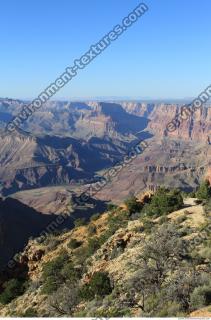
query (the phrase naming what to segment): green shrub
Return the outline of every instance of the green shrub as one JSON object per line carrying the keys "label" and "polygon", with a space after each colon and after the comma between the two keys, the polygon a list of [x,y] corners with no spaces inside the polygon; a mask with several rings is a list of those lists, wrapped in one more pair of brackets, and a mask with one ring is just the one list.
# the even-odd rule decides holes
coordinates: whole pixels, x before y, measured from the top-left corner
{"label": "green shrub", "polygon": [[100,216],[100,214],[98,213],[94,214],[93,214],[90,219],[90,221],[96,221]]}
{"label": "green shrub", "polygon": [[144,232],[148,234],[151,233],[151,232],[155,225],[155,223],[151,220],[147,218],[143,218],[145,219],[141,219],[141,220],[143,223]]}
{"label": "green shrub", "polygon": [[74,226],[77,227],[83,226],[86,225],[86,219],[84,218],[79,218],[74,221]]}
{"label": "green shrub", "polygon": [[168,222],[169,220],[167,216],[161,216],[159,219],[158,223],[161,225]]}
{"label": "green shrub", "polygon": [[81,298],[86,300],[90,300],[94,299],[95,296],[103,297],[111,293],[112,292],[112,288],[111,284],[110,279],[107,273],[103,272],[96,272],[92,277],[89,283],[84,285],[81,289],[80,294]]}
{"label": "green shrub", "polygon": [[211,213],[211,199],[208,199],[205,205],[205,211],[207,214]]}
{"label": "green shrub", "polygon": [[178,224],[180,224],[186,220],[187,220],[187,216],[185,214],[180,216],[176,219],[175,223],[176,222]]}
{"label": "green shrub", "polygon": [[78,264],[84,264],[85,260],[91,256],[100,248],[101,244],[99,240],[99,238],[95,237],[89,239],[87,245],[77,249],[75,252],[75,254],[77,261]]}
{"label": "green shrub", "polygon": [[86,249],[87,251],[87,255],[90,256],[96,252],[100,247],[101,246],[99,242],[99,239],[96,237],[89,239],[88,242]]}
{"label": "green shrub", "polygon": [[21,295],[24,293],[26,284],[24,281],[16,279],[10,279],[10,280],[4,283],[3,286],[4,291],[0,294],[0,303],[5,304],[7,304],[11,302],[12,300]]}
{"label": "green shrub", "polygon": [[200,199],[210,199],[211,197],[211,187],[209,183],[209,181],[205,180],[207,181],[203,181],[200,185],[196,193],[196,197]]}
{"label": "green shrub", "polygon": [[114,214],[110,214],[108,217],[108,228],[110,235],[112,235],[120,228],[124,228],[127,224],[129,220],[129,213],[126,211],[119,211],[121,212],[117,212]]}
{"label": "green shrub", "polygon": [[201,249],[199,253],[201,257],[204,257],[202,258],[209,260],[207,261],[211,262],[211,248],[210,247],[206,247],[202,249],[202,251]]}
{"label": "green shrub", "polygon": [[107,318],[124,317],[129,317],[130,315],[130,309],[126,308],[122,309],[115,307],[111,307],[109,308],[104,308],[95,311],[93,316],[97,318]]}
{"label": "green shrub", "polygon": [[163,188],[159,188],[161,189],[158,189],[154,196],[152,198],[150,203],[145,205],[142,211],[148,216],[159,216],[167,214],[182,208],[183,204],[183,199],[180,190],[176,190],[168,191],[170,190]]}
{"label": "green shrub", "polygon": [[211,304],[211,285],[206,285],[199,287],[195,288],[192,294],[191,295],[190,300],[191,302],[191,306],[193,310],[198,309]]}
{"label": "green shrub", "polygon": [[110,211],[115,210],[117,207],[118,206],[112,203],[109,203],[107,206],[107,210]]}
{"label": "green shrub", "polygon": [[71,239],[67,246],[69,247],[67,248],[74,249],[75,249],[81,246],[82,244],[82,242],[77,240],[73,238],[74,239]]}
{"label": "green shrub", "polygon": [[140,212],[143,206],[139,201],[138,203],[138,199],[134,196],[130,198],[125,201],[125,203],[126,207],[130,214],[137,213],[135,212]]}
{"label": "green shrub", "polygon": [[164,306],[164,303],[162,308],[157,312],[156,316],[159,317],[163,317],[161,318],[168,317],[180,317],[185,315],[182,313],[182,309],[179,303],[173,302],[166,302]]}
{"label": "green shrub", "polygon": [[73,264],[69,259],[68,255],[66,253],[62,253],[60,256],[53,260],[46,263],[43,268],[43,286],[42,293],[45,294],[50,294],[58,289],[60,285],[64,283],[68,280],[72,282],[76,281],[79,277],[80,276],[78,270],[75,269]]}

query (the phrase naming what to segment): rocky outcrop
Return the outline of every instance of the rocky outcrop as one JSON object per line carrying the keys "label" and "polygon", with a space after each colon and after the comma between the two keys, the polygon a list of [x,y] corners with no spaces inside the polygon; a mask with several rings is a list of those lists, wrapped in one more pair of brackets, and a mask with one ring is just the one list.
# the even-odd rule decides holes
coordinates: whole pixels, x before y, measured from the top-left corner
{"label": "rocky outcrop", "polygon": [[211,131],[211,107],[204,107],[200,110],[196,111],[193,115],[186,119],[182,121],[178,128],[174,131],[170,132],[166,130],[167,124],[173,120],[176,116],[176,115],[181,113],[181,107],[177,105],[170,105],[162,104],[160,105],[156,105],[149,117],[151,121],[147,127],[154,132],[156,136],[161,136],[159,137],[167,136],[178,139],[184,140],[188,140],[200,142],[204,142],[210,145]]}

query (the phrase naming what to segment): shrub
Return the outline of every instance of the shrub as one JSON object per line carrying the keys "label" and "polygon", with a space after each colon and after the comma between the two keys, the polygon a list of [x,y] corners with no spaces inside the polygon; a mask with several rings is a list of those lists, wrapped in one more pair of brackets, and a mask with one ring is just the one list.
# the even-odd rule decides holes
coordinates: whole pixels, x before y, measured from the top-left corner
{"label": "shrub", "polygon": [[111,284],[110,279],[107,273],[103,272],[96,272],[92,277],[89,283],[84,285],[81,289],[80,294],[83,299],[87,300],[91,300],[96,296],[103,297],[111,293],[112,292],[112,288]]}
{"label": "shrub", "polygon": [[109,318],[122,317],[126,316],[129,317],[130,315],[130,309],[126,308],[122,309],[120,309],[116,307],[111,307],[109,308],[105,308],[98,310],[97,309],[94,313],[94,317],[101,318]]}
{"label": "shrub", "polygon": [[82,242],[77,240],[73,238],[74,239],[71,239],[67,246],[69,247],[67,248],[74,249],[75,249],[81,246],[82,244]]}
{"label": "shrub", "polygon": [[207,214],[211,212],[211,199],[210,199],[206,202],[205,207],[205,211]]}
{"label": "shrub", "polygon": [[198,189],[196,193],[196,197],[200,199],[207,199],[211,198],[211,187],[208,180],[207,180],[203,182],[202,182]]}
{"label": "shrub", "polygon": [[89,224],[87,229],[89,236],[91,236],[95,234],[96,232],[96,226],[93,224]]}
{"label": "shrub", "polygon": [[194,289],[193,293],[192,293],[190,298],[191,302],[191,306],[193,310],[196,309],[203,308],[201,307],[206,306],[210,304],[211,302],[211,285],[203,285],[205,286],[198,287]]}
{"label": "shrub", "polygon": [[21,295],[24,293],[25,289],[25,285],[24,281],[16,279],[10,279],[10,280],[4,283],[3,287],[4,291],[1,293],[0,298],[0,303],[5,304],[7,304],[20,295]]}
{"label": "shrub", "polygon": [[110,202],[107,206],[107,210],[110,211],[111,211],[117,208],[117,206],[115,204],[111,203]]}
{"label": "shrub", "polygon": [[114,214],[110,214],[108,218],[108,228],[110,235],[112,235],[120,228],[122,228],[126,226],[129,220],[129,216],[128,212],[124,211],[122,211]]}
{"label": "shrub", "polygon": [[211,259],[211,248],[210,247],[207,247],[203,248],[200,252],[200,256],[204,258],[205,259],[207,259],[210,263]]}
{"label": "shrub", "polygon": [[60,245],[60,240],[57,239],[53,237],[49,237],[45,240],[48,240],[45,242],[46,248],[47,253],[49,251],[50,251],[54,250],[58,245],[59,243]]}
{"label": "shrub", "polygon": [[86,223],[86,219],[84,218],[79,218],[74,221],[74,225],[75,227],[79,227],[85,225]]}
{"label": "shrub", "polygon": [[180,190],[176,190],[168,191],[170,190],[163,188],[159,188],[153,197],[150,203],[145,205],[143,211],[147,216],[158,216],[170,213],[179,209],[182,208],[183,204],[183,199]]}
{"label": "shrub", "polygon": [[43,278],[44,284],[43,286],[42,293],[46,294],[50,294],[58,289],[61,284],[68,280],[72,282],[76,281],[79,276],[80,276],[78,272],[74,267],[73,263],[69,260],[68,256],[66,253],[62,253],[60,256],[55,259],[51,261],[46,263],[43,268]]}
{"label": "shrub", "polygon": [[176,219],[175,223],[176,222],[178,224],[180,224],[186,220],[187,218],[185,214],[180,216]]}
{"label": "shrub", "polygon": [[169,220],[167,216],[161,216],[159,219],[158,223],[161,225],[168,222],[168,220]]}
{"label": "shrub", "polygon": [[135,212],[140,212],[143,206],[139,201],[138,203],[138,199],[134,196],[130,198],[125,201],[125,203],[126,207],[130,214],[137,213]]}
{"label": "shrub", "polygon": [[90,219],[92,221],[96,221],[100,216],[100,214],[98,213],[94,214],[93,214]]}
{"label": "shrub", "polygon": [[151,220],[147,218],[143,218],[145,219],[141,219],[141,220],[143,223],[144,232],[148,234],[149,232],[150,234],[155,225],[155,223]]}
{"label": "shrub", "polygon": [[100,247],[99,239],[96,237],[89,239],[88,242],[86,250],[87,248],[87,255],[90,256],[96,252],[94,251],[97,251]]}
{"label": "shrub", "polygon": [[165,305],[162,306],[161,310],[156,313],[156,316],[161,317],[180,317],[184,315],[182,312],[180,304],[175,302],[166,302]]}

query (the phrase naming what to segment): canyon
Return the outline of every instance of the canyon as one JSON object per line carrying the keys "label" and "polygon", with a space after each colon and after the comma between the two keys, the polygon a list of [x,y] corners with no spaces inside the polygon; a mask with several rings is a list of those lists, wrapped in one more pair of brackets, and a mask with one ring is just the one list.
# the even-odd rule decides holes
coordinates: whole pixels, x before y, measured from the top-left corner
{"label": "canyon", "polygon": [[0,170],[1,192],[3,196],[26,190],[32,190],[32,194],[29,198],[33,197],[33,189],[43,187],[50,188],[54,186],[62,186],[80,192],[89,185],[98,181],[103,174],[117,162],[124,161],[124,157],[139,140],[146,140],[150,146],[129,165],[124,167],[111,183],[103,188],[97,195],[100,200],[119,202],[130,194],[139,192],[146,189],[153,190],[164,184],[170,187],[178,187],[188,191],[196,189],[202,178],[209,174],[211,165],[210,148],[211,120],[211,107],[207,105],[182,122],[180,126],[173,132],[168,132],[165,127],[181,110],[182,105],[162,103],[153,103],[126,101],[104,102],[90,101],[84,102],[50,101],[26,121],[23,126],[13,133],[5,132],[6,125],[10,119],[16,115],[27,102],[9,99],[0,99]]}

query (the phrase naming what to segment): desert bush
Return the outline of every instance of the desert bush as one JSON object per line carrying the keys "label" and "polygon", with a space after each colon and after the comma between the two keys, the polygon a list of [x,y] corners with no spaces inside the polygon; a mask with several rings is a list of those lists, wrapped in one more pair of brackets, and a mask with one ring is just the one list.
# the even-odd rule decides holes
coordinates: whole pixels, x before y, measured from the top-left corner
{"label": "desert bush", "polygon": [[93,214],[90,219],[90,221],[96,221],[100,216],[100,214],[98,213],[94,214]]}
{"label": "desert bush", "polygon": [[46,246],[46,252],[54,250],[60,243],[60,240],[52,236],[48,236],[46,239],[45,243],[44,243]]}
{"label": "desert bush", "polygon": [[140,212],[143,206],[139,201],[138,203],[138,199],[134,196],[130,198],[125,201],[125,203],[126,207],[130,214],[137,213],[135,212]]}
{"label": "desert bush", "polygon": [[180,191],[178,190],[174,190],[168,191],[170,190],[163,188],[159,188],[161,189],[158,189],[154,196],[152,198],[150,203],[145,205],[142,211],[145,215],[150,216],[158,216],[170,213],[179,209],[182,208],[183,204],[183,199]]}
{"label": "desert bush", "polygon": [[211,198],[211,187],[208,180],[204,181],[200,184],[200,185],[196,193],[196,197],[199,199],[205,199],[207,200]]}
{"label": "desert bush", "polygon": [[207,214],[211,213],[211,199],[208,199],[206,202],[205,206],[204,209],[205,207],[205,211]]}
{"label": "desert bush", "polygon": [[176,302],[170,301],[171,302],[166,301],[164,306],[164,304],[163,304],[156,313],[156,317],[180,317],[184,316],[184,312],[182,312],[182,309],[180,304]]}
{"label": "desert bush", "polygon": [[82,264],[91,256],[100,248],[101,244],[99,240],[99,238],[95,237],[89,239],[87,245],[77,249],[75,252],[76,260],[77,258],[77,263]]}
{"label": "desert bush", "polygon": [[169,220],[167,216],[161,216],[159,219],[158,223],[161,225],[168,222]]}
{"label": "desert bush", "polygon": [[107,206],[107,210],[109,211],[113,211],[113,210],[117,209],[117,205],[113,204],[114,203],[109,203]]}
{"label": "desert bush", "polygon": [[176,222],[178,224],[180,224],[185,221],[187,220],[187,216],[184,214],[180,216],[176,219],[175,223]]}
{"label": "desert bush", "polygon": [[92,238],[91,237],[88,241],[87,247],[86,248],[88,257],[89,256],[90,256],[96,252],[100,247],[101,246],[99,242],[99,239],[96,237]]}
{"label": "desert bush", "polygon": [[77,218],[79,219],[75,219],[74,224],[75,227],[78,227],[86,225],[86,219],[84,218]]}
{"label": "desert bush", "polygon": [[147,218],[141,218],[141,220],[143,224],[144,232],[148,234],[152,232],[152,230],[155,226],[155,223],[153,221],[146,217]]}
{"label": "desert bush", "polygon": [[87,228],[88,234],[90,236],[94,235],[95,233],[96,235],[96,226],[94,224],[90,223]]}
{"label": "desert bush", "polygon": [[209,261],[210,264],[211,260],[211,247],[206,247],[202,249],[201,249],[199,253],[202,258],[204,258],[204,259]]}
{"label": "desert bush", "polygon": [[94,299],[95,296],[103,297],[111,293],[112,292],[112,288],[110,279],[108,273],[102,272],[96,272],[92,277],[89,283],[84,285],[81,289],[80,294],[81,298],[85,300],[90,300]]}
{"label": "desert bush", "polygon": [[68,316],[72,316],[75,306],[80,302],[79,293],[79,286],[75,284],[75,285],[68,286],[68,284],[63,284],[65,285],[60,286],[56,292],[55,292],[49,297],[48,302],[51,307],[56,313],[57,316],[64,316],[64,315]]}
{"label": "desert bush", "polygon": [[68,255],[64,252],[60,256],[53,260],[46,263],[43,268],[43,275],[42,273],[43,280],[43,284],[42,293],[45,294],[50,294],[55,291],[64,283],[68,280],[74,283],[80,276],[79,271],[75,269],[73,264],[69,259]]}
{"label": "desert bush", "polygon": [[211,284],[207,284],[209,285],[205,285],[198,287],[195,288],[190,297],[190,301],[191,307],[193,310],[198,309],[211,304]]}
{"label": "desert bush", "polygon": [[130,315],[130,310],[128,308],[120,309],[117,307],[111,307],[109,308],[100,308],[100,309],[95,311],[93,315],[94,317],[101,318],[107,318],[124,317],[129,317]]}
{"label": "desert bush", "polygon": [[24,282],[24,280],[15,279],[13,278],[3,284],[3,291],[0,295],[0,303],[4,304],[8,304],[9,303],[14,299],[19,296],[23,294],[25,290],[26,286],[26,282]]}
{"label": "desert bush", "polygon": [[75,249],[81,246],[82,244],[82,242],[77,240],[73,238],[74,239],[71,239],[67,246],[69,247],[67,248],[74,249]]}

